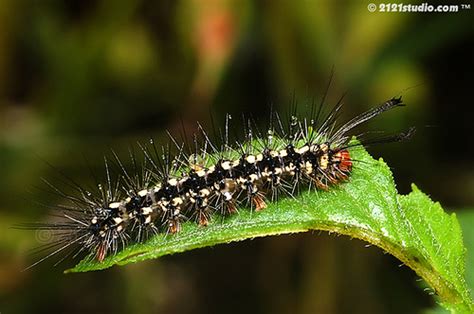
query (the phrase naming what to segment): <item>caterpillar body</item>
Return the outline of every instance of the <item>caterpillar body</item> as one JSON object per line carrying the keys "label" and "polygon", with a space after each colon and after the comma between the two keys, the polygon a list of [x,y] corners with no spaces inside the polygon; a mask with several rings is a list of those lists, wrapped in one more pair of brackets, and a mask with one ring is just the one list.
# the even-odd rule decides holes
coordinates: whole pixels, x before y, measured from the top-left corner
{"label": "caterpillar body", "polygon": [[371,140],[360,139],[357,143],[351,142],[351,131],[357,126],[388,110],[403,105],[400,97],[391,99],[380,105],[357,116],[342,125],[336,123],[342,104],[342,100],[321,120],[321,110],[307,118],[291,117],[286,128],[277,114],[263,137],[252,125],[251,120],[245,123],[245,138],[243,142],[229,143],[229,116],[227,117],[221,145],[215,145],[203,128],[199,128],[202,141],[194,140],[195,150],[188,150],[174,138],[170,136],[172,144],[178,148],[174,157],[168,148],[158,148],[153,142],[149,145],[140,145],[144,158],[143,164],[138,167],[132,155],[134,170],[128,170],[114,152],[114,162],[120,170],[120,177],[114,184],[109,173],[109,166],[106,160],[107,181],[98,187],[99,193],[91,193],[75,184],[76,195],[66,194],[54,185],[49,185],[70,203],[61,207],[61,222],[30,224],[29,228],[54,231],[56,238],[50,245],[55,250],[32,266],[55,254],[70,248],[77,254],[84,253],[102,262],[108,254],[114,254],[129,244],[144,241],[154,234],[165,232],[171,234],[179,232],[183,221],[192,220],[204,227],[210,223],[214,215],[233,215],[244,205],[255,211],[265,210],[268,202],[274,202],[284,195],[292,197],[302,188],[324,190],[349,179],[354,163],[350,152],[353,147],[375,143],[399,141],[410,137],[415,128],[399,134]]}

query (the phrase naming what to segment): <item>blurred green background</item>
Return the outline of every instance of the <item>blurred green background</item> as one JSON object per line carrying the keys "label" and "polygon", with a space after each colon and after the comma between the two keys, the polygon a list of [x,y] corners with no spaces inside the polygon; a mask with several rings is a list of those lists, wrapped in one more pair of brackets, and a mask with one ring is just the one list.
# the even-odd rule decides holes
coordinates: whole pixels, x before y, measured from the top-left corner
{"label": "blurred green background", "polygon": [[[36,203],[54,204],[60,201],[57,195],[43,192],[41,178],[57,177],[58,173],[48,163],[82,184],[91,184],[90,166],[95,173],[103,173],[103,155],[110,155],[110,147],[125,157],[129,147],[154,136],[158,143],[167,129],[177,133],[184,126],[190,133],[196,129],[196,119],[209,126],[211,112],[218,125],[222,125],[224,114],[252,113],[255,117],[267,117],[271,105],[285,114],[294,94],[300,104],[321,98],[333,67],[335,72],[328,102],[333,103],[346,91],[344,114],[347,118],[401,93],[407,106],[370,122],[365,130],[399,131],[413,125],[419,130],[410,142],[377,146],[369,150],[375,156],[382,156],[392,168],[400,193],[409,193],[411,181],[448,209],[458,211],[461,218],[473,214],[463,209],[474,206],[473,127],[472,91],[474,24],[471,10],[454,13],[370,13],[364,1],[203,1],[85,0],[56,1],[0,0],[0,313],[394,313],[419,313],[434,306],[434,299],[426,293],[414,273],[392,257],[360,241],[321,233],[280,236],[202,249],[138,264],[89,274],[63,275],[61,271],[77,261],[65,261],[55,268],[50,260],[26,272],[19,272],[40,257],[27,254],[42,238],[34,233],[9,229],[14,223],[44,219],[51,210]],[[472,244],[473,233],[468,232],[465,240]]]}

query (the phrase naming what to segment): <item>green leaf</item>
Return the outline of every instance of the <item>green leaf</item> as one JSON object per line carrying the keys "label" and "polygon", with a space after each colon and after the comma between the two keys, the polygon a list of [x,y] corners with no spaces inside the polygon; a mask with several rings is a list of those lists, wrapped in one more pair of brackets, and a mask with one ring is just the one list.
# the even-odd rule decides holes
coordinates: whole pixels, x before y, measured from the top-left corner
{"label": "green leaf", "polygon": [[459,213],[459,218],[463,233],[464,242],[467,249],[467,253],[466,260],[467,269],[465,277],[466,277],[467,284],[471,291],[471,297],[473,296],[474,286],[474,227],[474,209],[472,208],[470,209],[465,209]]}
{"label": "green leaf", "polygon": [[[471,291],[471,298],[474,287],[474,228],[471,227],[474,226],[474,209],[470,209],[459,210],[457,217],[460,223],[463,233],[464,244],[467,250],[466,253],[466,273],[465,277],[468,286]],[[437,314],[446,313],[446,310],[437,305],[435,308],[424,311],[423,313],[428,314]]]}
{"label": "green leaf", "polygon": [[222,219],[216,216],[208,227],[201,227],[192,222],[184,223],[181,233],[173,235],[158,234],[144,243],[132,245],[115,255],[107,257],[102,263],[86,258],[67,272],[81,272],[104,269],[116,265],[123,265],[198,248],[258,237],[315,230],[323,230],[361,239],[380,247],[396,257],[411,268],[430,285],[438,295],[442,305],[448,309],[460,312],[474,312],[474,306],[464,278],[464,260],[465,251],[462,241],[461,230],[455,215],[445,213],[438,203],[434,203],[414,185],[411,194],[404,196],[398,195],[390,170],[383,160],[375,161],[362,147],[351,151],[352,158],[357,161],[349,182],[338,185],[327,191],[316,191],[304,192],[294,198],[287,198],[271,204],[262,212],[253,212],[242,208],[238,214]]}

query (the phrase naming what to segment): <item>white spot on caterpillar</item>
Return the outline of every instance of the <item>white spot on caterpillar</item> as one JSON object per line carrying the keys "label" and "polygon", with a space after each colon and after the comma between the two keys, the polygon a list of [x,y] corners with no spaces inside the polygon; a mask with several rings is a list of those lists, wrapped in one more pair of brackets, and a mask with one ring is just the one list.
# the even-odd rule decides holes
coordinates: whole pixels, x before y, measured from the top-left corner
{"label": "white spot on caterpillar", "polygon": [[207,173],[203,170],[201,170],[197,172],[197,175],[200,177],[204,177],[206,174]]}
{"label": "white spot on caterpillar", "polygon": [[328,154],[325,154],[320,157],[320,159],[319,164],[321,169],[325,170],[326,168],[327,170],[328,164]]}
{"label": "white spot on caterpillar", "polygon": [[287,165],[289,166],[285,166],[285,171],[287,172],[291,172],[295,170],[296,168],[296,166],[292,163],[291,162]]}
{"label": "white spot on caterpillar", "polygon": [[145,189],[138,192],[139,197],[140,196],[143,197],[147,195],[148,194],[148,190]]}
{"label": "white spot on caterpillar", "polygon": [[162,209],[162,211],[166,212],[168,210],[167,206],[169,203],[168,201],[162,200],[158,202],[158,206]]}
{"label": "white spot on caterpillar", "polygon": [[251,182],[253,182],[257,180],[258,180],[259,177],[255,174],[251,174],[249,177]]}
{"label": "white spot on caterpillar", "polygon": [[251,164],[255,163],[256,161],[256,157],[252,155],[248,155],[250,156],[247,156],[246,161]]}
{"label": "white spot on caterpillar", "polygon": [[178,206],[182,204],[183,202],[182,198],[180,197],[176,197],[171,201],[173,201],[172,205],[174,206]]}
{"label": "white spot on caterpillar", "polygon": [[173,179],[168,180],[168,184],[172,186],[176,186],[178,183],[178,182],[175,178],[171,178]]}
{"label": "white spot on caterpillar", "polygon": [[300,148],[297,152],[300,154],[303,154],[309,151],[310,147],[309,149],[308,145],[304,145],[304,146]]}
{"label": "white spot on caterpillar", "polygon": [[226,201],[228,201],[232,200],[232,194],[229,192],[227,191],[223,193],[223,195]]}
{"label": "white spot on caterpillar", "polygon": [[207,189],[201,189],[199,192],[200,197],[207,197],[210,193],[211,192]]}
{"label": "white spot on caterpillar", "polygon": [[150,207],[144,207],[141,209],[142,213],[142,214],[147,215],[151,214],[153,211],[154,210]]}
{"label": "white spot on caterpillar", "polygon": [[222,162],[221,165],[222,169],[226,170],[230,170],[231,169],[231,165],[229,161],[224,161],[226,162]]}
{"label": "white spot on caterpillar", "polygon": [[109,208],[114,209],[119,208],[121,204],[120,202],[113,202],[109,204]]}

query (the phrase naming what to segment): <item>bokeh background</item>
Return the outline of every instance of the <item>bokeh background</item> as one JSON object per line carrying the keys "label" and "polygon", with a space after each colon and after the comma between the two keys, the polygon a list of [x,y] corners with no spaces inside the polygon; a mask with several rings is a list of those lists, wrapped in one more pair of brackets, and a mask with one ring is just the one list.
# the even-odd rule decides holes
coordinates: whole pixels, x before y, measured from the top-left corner
{"label": "bokeh background", "polygon": [[[410,142],[377,146],[370,149],[374,156],[382,156],[392,168],[400,193],[409,193],[412,181],[450,211],[456,211],[462,219],[474,205],[473,120],[472,88],[474,29],[472,10],[450,13],[370,13],[367,9],[368,1],[292,1],[204,0],[200,1],[84,0],[54,1],[0,0],[0,313],[420,313],[436,304],[413,272],[389,255],[360,241],[319,233],[272,237],[196,250],[151,261],[89,274],[63,275],[62,270],[78,261],[66,261],[55,268],[50,260],[26,272],[20,271],[38,259],[27,254],[41,239],[34,233],[8,228],[15,223],[44,219],[51,210],[36,203],[54,204],[60,201],[59,196],[43,192],[41,178],[55,177],[60,170],[84,185],[91,182],[90,168],[96,173],[103,173],[103,156],[110,153],[110,147],[125,157],[129,146],[152,137],[158,142],[165,137],[165,130],[178,131],[184,126],[190,132],[196,129],[196,119],[209,126],[211,114],[220,126],[227,111],[236,116],[249,112],[259,118],[267,115],[271,106],[286,113],[294,95],[300,104],[321,98],[333,67],[335,72],[328,98],[331,105],[346,91],[344,115],[348,117],[402,93],[407,106],[370,122],[365,130],[399,131],[413,125],[419,130]],[[472,232],[468,232],[465,239],[472,246]]]}

